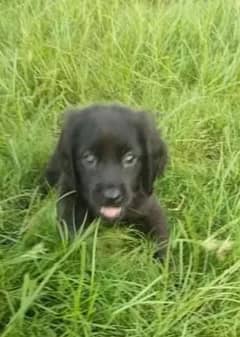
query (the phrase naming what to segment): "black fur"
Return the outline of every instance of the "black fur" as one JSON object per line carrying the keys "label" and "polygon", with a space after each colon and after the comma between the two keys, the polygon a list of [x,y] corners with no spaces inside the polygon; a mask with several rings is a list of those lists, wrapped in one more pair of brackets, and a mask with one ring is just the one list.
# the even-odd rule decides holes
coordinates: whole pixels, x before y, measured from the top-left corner
{"label": "black fur", "polygon": [[[100,211],[105,207],[121,208],[121,213],[113,219],[107,217],[106,221],[115,221],[134,222],[141,231],[153,234],[159,243],[166,243],[168,237],[165,218],[159,204],[153,194],[153,186],[155,179],[163,173],[167,160],[167,151],[166,146],[155,127],[154,123],[145,112],[131,110],[130,108],[118,105],[94,105],[83,109],[72,111],[67,113],[61,134],[55,150],[49,161],[46,172],[47,181],[52,186],[57,185],[59,189],[58,214],[60,222],[65,222],[71,233],[79,228],[87,214],[87,223],[91,222],[96,217],[105,215]],[[161,256],[164,249],[156,253]]]}

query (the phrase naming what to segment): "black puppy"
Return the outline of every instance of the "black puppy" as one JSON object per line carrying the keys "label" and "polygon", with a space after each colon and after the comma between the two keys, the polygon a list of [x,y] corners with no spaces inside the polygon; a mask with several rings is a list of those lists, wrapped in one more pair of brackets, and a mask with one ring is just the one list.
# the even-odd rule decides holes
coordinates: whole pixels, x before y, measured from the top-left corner
{"label": "black puppy", "polygon": [[153,123],[144,112],[137,112],[121,105],[95,105],[79,110],[68,112],[56,149],[47,166],[46,177],[49,184],[58,186],[60,195],[57,208],[59,220],[67,225],[68,229],[73,232],[79,228],[86,218],[88,224],[95,218],[99,216],[110,222],[117,221],[122,221],[136,224],[143,232],[152,234],[158,242],[163,244],[156,254],[161,257],[168,235],[164,215],[156,199],[152,194],[154,181],[156,177],[162,174],[167,160],[167,151],[165,145]]}

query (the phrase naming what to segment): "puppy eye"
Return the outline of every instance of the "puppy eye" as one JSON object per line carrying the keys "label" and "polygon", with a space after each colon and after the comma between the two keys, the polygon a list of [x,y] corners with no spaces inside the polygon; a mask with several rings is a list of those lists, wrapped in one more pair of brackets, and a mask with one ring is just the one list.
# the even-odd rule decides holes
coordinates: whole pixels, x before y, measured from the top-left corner
{"label": "puppy eye", "polygon": [[91,153],[87,152],[88,153],[84,153],[82,157],[82,160],[84,164],[90,167],[95,167],[97,163],[97,159],[95,155]]}
{"label": "puppy eye", "polygon": [[137,158],[132,152],[129,152],[125,154],[122,160],[123,166],[126,167],[134,166],[136,164]]}

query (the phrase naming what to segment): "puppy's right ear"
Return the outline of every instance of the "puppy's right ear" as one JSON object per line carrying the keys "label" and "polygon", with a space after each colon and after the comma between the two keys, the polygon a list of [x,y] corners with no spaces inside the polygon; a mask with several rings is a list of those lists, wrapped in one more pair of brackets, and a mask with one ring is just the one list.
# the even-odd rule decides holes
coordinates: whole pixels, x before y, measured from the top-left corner
{"label": "puppy's right ear", "polygon": [[76,180],[74,166],[74,156],[73,145],[74,133],[78,116],[77,111],[69,111],[71,112],[66,112],[62,129],[57,145],[53,154],[48,163],[46,171],[46,176],[48,183],[52,186],[57,184],[63,173],[68,179],[69,183],[73,189],[76,184]]}
{"label": "puppy's right ear", "polygon": [[143,158],[142,177],[142,184],[145,191],[149,196],[152,193],[154,181],[155,181],[156,177],[161,176],[163,173],[168,160],[168,154],[167,147],[160,135],[160,131],[156,128],[154,119],[150,118],[149,114],[143,111],[138,113],[140,125],[140,138],[144,152]]}

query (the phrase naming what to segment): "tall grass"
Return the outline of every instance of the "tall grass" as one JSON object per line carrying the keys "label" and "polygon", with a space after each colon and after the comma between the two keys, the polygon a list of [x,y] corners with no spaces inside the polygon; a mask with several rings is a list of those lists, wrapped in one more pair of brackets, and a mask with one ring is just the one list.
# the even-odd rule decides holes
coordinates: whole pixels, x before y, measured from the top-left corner
{"label": "tall grass", "polygon": [[[240,337],[240,244],[240,172],[239,168],[240,152],[240,7],[237,1],[230,0],[200,1],[195,0],[165,1],[136,0],[132,1],[114,0],[102,1],[52,0],[2,0],[0,4],[0,257],[0,331],[2,337],[55,336],[73,337],[77,336],[178,337]],[[45,200],[41,199],[38,185],[42,170],[55,140],[64,107],[74,105],[83,105],[95,102],[118,101],[131,106],[144,108],[155,115],[169,145],[171,161],[165,177],[156,183],[156,192],[167,210],[171,232],[171,245],[166,263],[160,266],[152,260],[153,244],[129,228],[108,228],[97,222],[70,244],[60,239],[55,218],[55,196],[52,192]]]}

